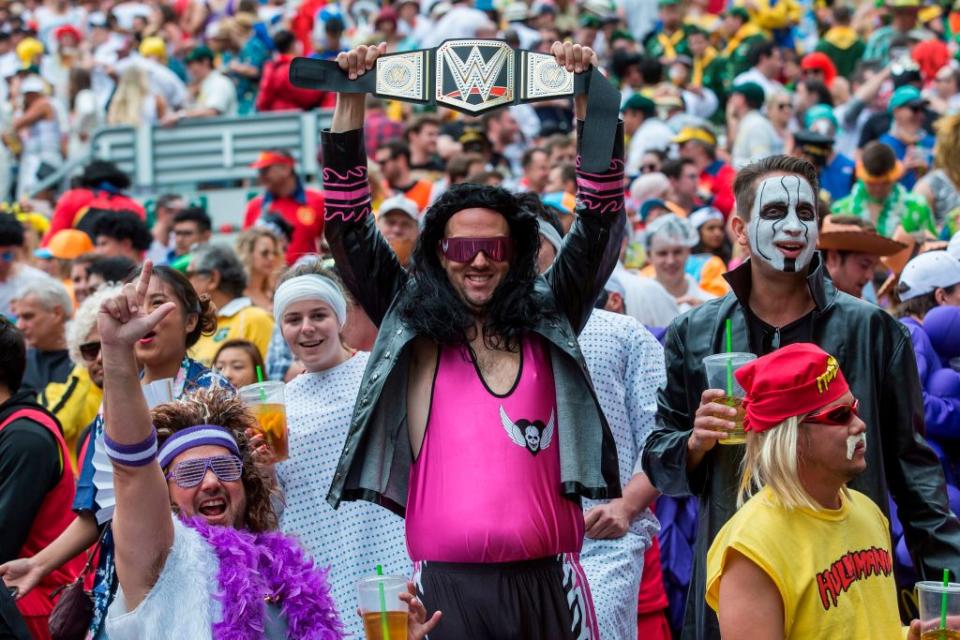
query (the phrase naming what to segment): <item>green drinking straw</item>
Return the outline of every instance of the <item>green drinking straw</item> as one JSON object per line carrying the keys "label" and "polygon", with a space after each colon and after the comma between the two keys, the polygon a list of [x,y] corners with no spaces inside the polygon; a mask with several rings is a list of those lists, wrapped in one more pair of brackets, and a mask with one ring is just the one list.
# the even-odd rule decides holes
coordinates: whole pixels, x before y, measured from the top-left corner
{"label": "green drinking straw", "polygon": [[[380,605],[380,615],[382,636],[385,640],[389,640],[389,629],[386,610],[386,600],[384,586],[382,581],[379,581],[378,586]],[[383,577],[382,565],[377,564],[376,567],[377,576]]]}
{"label": "green drinking straw", "polygon": [[[948,598],[949,581],[950,573],[949,569],[944,569],[943,574],[943,587],[944,589],[941,598],[941,608],[940,625],[939,629],[943,631],[947,629],[947,620]],[[941,634],[941,637],[946,637],[946,634]]]}
{"label": "green drinking straw", "polygon": [[[727,396],[733,398],[733,369],[732,360],[728,358],[726,362],[726,386]],[[732,319],[728,318],[725,323],[726,343],[726,353],[732,353]]]}
{"label": "green drinking straw", "polygon": [[[261,366],[257,365],[256,368],[256,372],[258,384],[262,384],[264,380],[263,379],[263,372]],[[265,403],[266,399],[265,392],[261,386],[260,391],[260,397],[261,403]]]}

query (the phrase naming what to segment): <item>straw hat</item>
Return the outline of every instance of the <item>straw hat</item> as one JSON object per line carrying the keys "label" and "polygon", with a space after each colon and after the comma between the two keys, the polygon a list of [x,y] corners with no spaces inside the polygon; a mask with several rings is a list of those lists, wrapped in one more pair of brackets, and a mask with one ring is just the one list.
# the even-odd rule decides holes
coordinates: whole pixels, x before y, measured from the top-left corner
{"label": "straw hat", "polygon": [[822,250],[834,250],[868,254],[880,256],[891,256],[908,248],[908,244],[884,237],[874,231],[862,228],[854,224],[835,223],[832,216],[827,216],[824,220],[819,234],[818,248]]}

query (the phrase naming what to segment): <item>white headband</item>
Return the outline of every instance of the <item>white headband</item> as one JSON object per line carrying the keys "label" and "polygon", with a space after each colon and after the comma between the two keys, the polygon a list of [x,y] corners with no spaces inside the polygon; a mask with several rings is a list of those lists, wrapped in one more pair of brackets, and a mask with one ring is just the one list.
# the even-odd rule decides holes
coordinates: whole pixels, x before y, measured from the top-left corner
{"label": "white headband", "polygon": [[309,299],[317,299],[329,304],[337,318],[340,327],[344,327],[347,317],[346,301],[338,286],[328,278],[317,274],[308,274],[298,276],[284,282],[276,289],[273,304],[275,321],[279,324],[287,307],[294,302]]}

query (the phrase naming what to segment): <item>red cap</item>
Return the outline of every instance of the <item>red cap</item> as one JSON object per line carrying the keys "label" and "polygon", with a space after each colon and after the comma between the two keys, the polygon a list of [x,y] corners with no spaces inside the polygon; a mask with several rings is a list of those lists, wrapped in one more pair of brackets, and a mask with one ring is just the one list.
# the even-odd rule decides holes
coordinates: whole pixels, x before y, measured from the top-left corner
{"label": "red cap", "polygon": [[762,432],[772,428],[791,417],[810,413],[836,401],[850,390],[836,359],[812,343],[798,343],[787,346],[748,363],[735,372],[736,379],[747,393],[743,403],[745,410],[744,431]]}
{"label": "red cap", "polygon": [[801,62],[801,69],[806,70],[818,70],[823,73],[824,83],[827,87],[831,86],[833,80],[837,74],[837,70],[835,65],[828,55],[822,52],[813,52],[804,56]]}
{"label": "red cap", "polygon": [[53,34],[54,38],[58,41],[62,40],[67,35],[72,35],[79,43],[83,38],[81,33],[73,24],[65,24],[54,29]]}
{"label": "red cap", "polygon": [[279,164],[283,165],[294,166],[296,162],[292,157],[282,153],[274,151],[265,151],[260,153],[256,161],[249,166],[254,169],[260,169]]}

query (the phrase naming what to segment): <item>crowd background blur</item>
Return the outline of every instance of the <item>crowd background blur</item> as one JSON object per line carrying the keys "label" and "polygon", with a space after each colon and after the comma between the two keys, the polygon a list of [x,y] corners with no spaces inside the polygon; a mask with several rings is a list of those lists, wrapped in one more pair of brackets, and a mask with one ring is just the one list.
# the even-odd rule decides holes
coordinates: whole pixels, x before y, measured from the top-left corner
{"label": "crowd background blur", "polygon": [[[512,0],[146,0],[0,1],[0,313],[21,329],[28,348],[23,387],[59,419],[74,466],[88,426],[97,416],[102,378],[95,321],[84,301],[110,283],[122,282],[147,258],[178,271],[216,308],[217,325],[192,343],[188,355],[204,366],[215,366],[237,387],[256,380],[258,367],[267,377],[289,381],[305,370],[274,321],[273,293],[285,270],[307,255],[329,258],[323,238],[324,200],[317,175],[302,175],[294,158],[282,149],[258,149],[248,204],[233,211],[212,208],[203,194],[133,190],[131,178],[109,161],[94,159],[77,168],[68,189],[36,187],[68,161],[89,154],[92,135],[100,126],[177,127],[184,122],[332,108],[335,96],[293,87],[287,74],[296,55],[328,60],[356,45],[386,41],[388,53],[433,47],[448,38],[498,37],[517,47],[547,52],[553,41],[571,40],[595,49],[607,76],[621,91],[626,154],[627,237],[602,306],[635,319],[659,336],[676,316],[730,290],[722,274],[744,261],[729,229],[736,172],[750,162],[779,152],[811,161],[820,175],[820,246],[829,275],[841,291],[895,312],[910,332],[923,385],[927,437],[943,463],[955,512],[960,502],[960,232],[960,2],[924,0]],[[450,186],[468,181],[535,194],[565,234],[575,217],[575,123],[568,99],[518,105],[476,118],[368,96],[364,129],[376,226],[405,266],[413,251],[424,211]],[[639,615],[664,614],[676,632],[682,619],[696,517],[692,501],[661,498],[656,507],[662,524],[657,558],[649,553],[638,605]],[[344,347],[369,351],[376,329],[350,300]],[[911,563],[893,518],[900,584],[911,585]]]}

